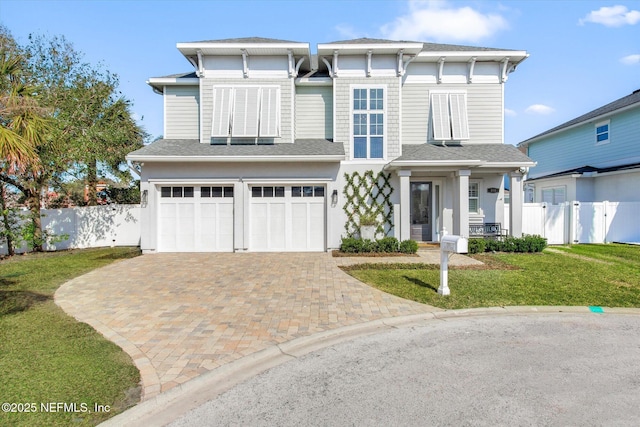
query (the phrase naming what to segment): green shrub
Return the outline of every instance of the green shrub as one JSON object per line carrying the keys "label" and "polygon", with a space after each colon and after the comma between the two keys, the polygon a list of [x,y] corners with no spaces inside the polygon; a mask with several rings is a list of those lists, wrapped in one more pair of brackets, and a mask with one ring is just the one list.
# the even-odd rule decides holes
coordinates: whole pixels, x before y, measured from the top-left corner
{"label": "green shrub", "polygon": [[489,238],[485,238],[485,252],[497,252],[501,251],[502,247],[502,243],[501,240],[497,239]]}
{"label": "green shrub", "polygon": [[347,238],[343,238],[340,247],[340,251],[347,253],[361,253],[363,248],[363,242],[361,239],[353,238],[345,237]]}
{"label": "green shrub", "polygon": [[416,253],[418,249],[418,245],[416,241],[414,240],[405,240],[400,243],[399,247],[399,251],[403,253],[411,254],[415,254]]}
{"label": "green shrub", "polygon": [[475,238],[469,239],[469,253],[496,252],[525,253],[541,252],[547,245],[546,239],[537,235],[526,235],[520,238],[516,238],[511,236],[507,236],[502,238],[483,238],[485,239]]}
{"label": "green shrub", "polygon": [[394,253],[399,251],[400,245],[399,240],[394,237],[385,237],[377,241],[378,245],[379,252],[385,252]]}
{"label": "green shrub", "polygon": [[470,238],[468,241],[468,253],[471,254],[480,253],[484,253],[487,245],[486,244],[486,240],[482,238]]}
{"label": "green shrub", "polygon": [[373,241],[368,239],[363,239],[365,240],[361,240],[362,244],[362,252],[366,253],[379,252],[379,246],[377,241]]}
{"label": "green shrub", "polygon": [[526,252],[542,252],[546,248],[547,244],[547,240],[539,235],[526,235],[522,238],[526,245]]}

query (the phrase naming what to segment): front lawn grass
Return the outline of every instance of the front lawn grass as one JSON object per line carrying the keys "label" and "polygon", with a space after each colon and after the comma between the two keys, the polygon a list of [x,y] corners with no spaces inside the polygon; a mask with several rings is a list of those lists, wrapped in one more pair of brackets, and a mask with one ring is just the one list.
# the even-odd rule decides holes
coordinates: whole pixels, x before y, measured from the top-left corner
{"label": "front lawn grass", "polygon": [[[117,346],[104,338],[91,327],[65,314],[52,300],[57,288],[70,279],[117,260],[137,256],[140,251],[136,248],[106,248],[25,255],[0,261],[0,403],[15,403],[14,408],[22,413],[0,411],[0,425],[23,426],[81,426],[94,425],[139,402],[139,373],[129,356]],[[110,406],[110,412],[94,412],[94,404]],[[42,404],[51,406],[52,402],[57,412],[44,413]],[[66,408],[57,403],[67,404]]]}
{"label": "front lawn grass", "polygon": [[439,283],[439,265],[398,265],[366,264],[344,268],[347,272],[361,281],[388,293],[419,302],[446,309],[501,306],[536,305],[598,306],[617,307],[640,307],[640,246],[609,244],[605,245],[578,245],[558,248],[562,253],[546,252],[533,254],[511,254],[501,253],[476,255],[472,257],[487,263],[483,268],[449,267],[449,287],[452,295],[444,296],[437,294]]}

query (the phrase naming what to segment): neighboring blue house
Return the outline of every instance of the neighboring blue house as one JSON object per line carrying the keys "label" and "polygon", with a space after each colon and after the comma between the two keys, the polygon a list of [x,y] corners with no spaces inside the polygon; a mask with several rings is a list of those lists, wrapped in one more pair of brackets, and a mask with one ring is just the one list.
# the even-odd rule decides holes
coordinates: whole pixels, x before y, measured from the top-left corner
{"label": "neighboring blue house", "polygon": [[556,204],[568,201],[594,202],[607,201],[640,201],[640,89],[631,94],[517,144],[522,149],[526,149],[526,154],[537,163],[537,167],[531,169],[525,184],[525,202],[544,202]]}

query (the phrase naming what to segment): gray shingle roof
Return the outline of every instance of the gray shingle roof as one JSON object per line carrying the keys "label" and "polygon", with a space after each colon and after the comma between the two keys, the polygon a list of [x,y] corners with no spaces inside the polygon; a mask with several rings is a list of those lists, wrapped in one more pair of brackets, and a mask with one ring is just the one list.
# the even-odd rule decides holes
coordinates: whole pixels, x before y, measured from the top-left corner
{"label": "gray shingle roof", "polygon": [[164,76],[154,77],[152,78],[175,78],[179,79],[184,78],[197,78],[197,74],[194,72],[184,72],[182,73],[172,74]]}
{"label": "gray shingle roof", "polygon": [[533,163],[533,161],[514,146],[506,144],[482,144],[451,146],[443,146],[431,144],[422,144],[418,145],[403,145],[402,148],[403,155],[394,161],[463,161],[468,160],[483,161],[495,163]]}
{"label": "gray shingle roof", "polygon": [[635,163],[625,164],[616,166],[601,168],[590,166],[584,166],[577,168],[570,169],[560,172],[539,176],[532,178],[527,179],[527,181],[533,181],[548,178],[566,176],[576,174],[581,174],[593,172],[599,173],[603,173],[621,171],[627,170],[640,169],[640,163],[633,162]]}
{"label": "gray shingle roof", "polygon": [[284,40],[268,38],[260,37],[244,37],[242,38],[232,38],[224,39],[208,40],[188,42],[187,43],[234,43],[281,43],[285,44],[296,43],[303,43],[301,42]]}
{"label": "gray shingle roof", "polygon": [[585,114],[546,131],[521,142],[518,145],[526,144],[530,141],[558,131],[590,120],[603,115],[613,112],[617,110],[637,103],[640,107],[640,89],[635,91],[631,94],[598,108]]}
{"label": "gray shingle roof", "polygon": [[344,148],[342,144],[322,139],[297,139],[294,144],[284,143],[265,145],[220,145],[202,144],[196,139],[161,139],[130,153],[129,156],[141,156],[158,157],[158,161],[165,157],[196,157],[201,156],[205,157],[218,156],[228,157],[233,156],[243,157],[274,156],[293,156],[302,157],[325,156],[344,156]]}
{"label": "gray shingle roof", "polygon": [[428,43],[415,41],[395,40],[364,38],[358,38],[360,39],[347,40],[331,42],[327,44],[385,44],[418,43],[422,43],[423,47],[423,51],[508,51],[513,49],[506,49],[482,47],[478,47],[459,45],[448,44]]}
{"label": "gray shingle roof", "polygon": [[459,45],[445,44],[427,43],[423,43],[423,51],[509,51],[514,49],[488,48],[490,47],[479,47]]}

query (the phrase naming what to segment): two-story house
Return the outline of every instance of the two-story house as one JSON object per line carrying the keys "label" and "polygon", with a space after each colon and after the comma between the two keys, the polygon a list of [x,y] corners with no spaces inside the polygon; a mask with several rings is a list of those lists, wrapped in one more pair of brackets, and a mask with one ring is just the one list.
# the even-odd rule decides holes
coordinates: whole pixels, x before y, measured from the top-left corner
{"label": "two-story house", "polygon": [[164,138],[129,154],[128,160],[141,164],[142,218],[141,246],[144,252],[167,251],[322,251],[340,246],[341,237],[354,232],[367,208],[375,213],[381,234],[427,242],[438,241],[442,229],[468,237],[470,223],[501,223],[504,219],[504,174],[511,176],[511,235],[521,235],[522,171],[535,163],[513,146],[503,143],[504,84],[509,74],[529,55],[521,51],[390,40],[360,39],[320,44],[312,55],[308,43],[258,38],[241,38],[176,44],[178,49],[193,66],[193,72],[149,79],[148,83],[164,100]]}
{"label": "two-story house", "polygon": [[557,204],[569,201],[596,202],[608,201],[615,202],[640,202],[640,108],[640,89],[630,94],[517,144],[538,164],[528,175],[525,187],[527,188],[527,202],[543,202]]}

